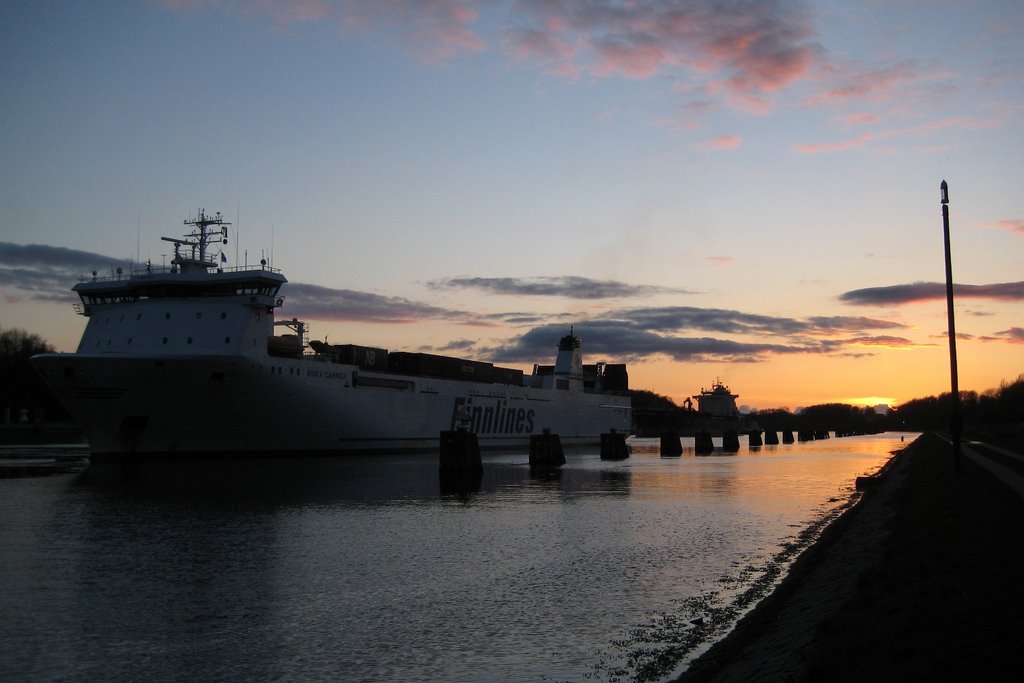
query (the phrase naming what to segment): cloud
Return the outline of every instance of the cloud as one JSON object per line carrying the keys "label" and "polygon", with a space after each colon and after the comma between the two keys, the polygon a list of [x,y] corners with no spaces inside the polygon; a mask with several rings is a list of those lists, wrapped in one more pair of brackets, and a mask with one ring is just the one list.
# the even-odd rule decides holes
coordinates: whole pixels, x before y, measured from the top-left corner
{"label": "cloud", "polygon": [[876,115],[863,112],[844,115],[838,118],[840,121],[847,125],[871,125],[879,122],[880,118]]}
{"label": "cloud", "polygon": [[[784,318],[776,319],[733,311],[691,309],[645,309],[613,312],[599,320],[575,320],[573,326],[574,332],[582,338],[585,357],[592,361],[601,359],[634,362],[662,356],[681,362],[762,362],[772,355],[805,354],[826,354],[865,355],[851,350],[855,347],[904,348],[914,347],[915,343],[902,337],[859,335],[850,338],[818,339],[801,336],[787,336],[793,331],[827,333],[869,328],[902,327],[899,323],[856,317],[817,318],[813,321],[800,321]],[[550,323],[537,326],[518,336],[494,346],[479,346],[476,351],[497,362],[533,362],[550,356],[558,338],[568,332],[568,323]],[[747,341],[682,333],[686,329],[700,329],[722,333],[749,334],[757,341]],[[776,340],[764,341],[774,336]]]}
{"label": "cloud", "polygon": [[816,154],[851,150],[861,147],[875,138],[874,134],[867,132],[853,138],[836,142],[828,143],[810,143],[796,144],[794,148],[798,153],[810,155],[811,154]]}
{"label": "cloud", "polygon": [[852,338],[847,340],[847,343],[852,344],[868,346],[878,346],[888,348],[912,348],[920,345],[906,338],[887,335],[880,335],[878,336],[869,336]]}
{"label": "cloud", "polygon": [[696,75],[716,74],[713,82],[732,93],[745,94],[775,91],[806,75],[820,59],[821,48],[812,41],[808,15],[789,3],[758,0],[740,0],[728,4],[710,0],[683,3],[667,0],[625,3],[614,0],[596,0],[585,3],[551,2],[547,0],[522,0],[514,6],[505,42],[513,54],[541,62],[549,72],[598,76],[620,75],[629,78],[648,78],[660,72],[684,70]]}
{"label": "cloud", "polygon": [[991,334],[993,335],[980,337],[981,341],[995,341],[1013,344],[1024,344],[1024,328],[1014,326],[1002,331]]}
{"label": "cloud", "polygon": [[842,65],[830,65],[825,70],[827,81],[826,89],[805,99],[805,104],[812,106],[819,106],[845,103],[851,100],[875,99],[874,100],[888,99],[896,88],[931,78],[931,76],[921,72],[916,62],[912,60],[907,60],[898,63],[876,68],[869,68],[854,64]]}
{"label": "cloud", "polygon": [[463,54],[483,51],[487,48],[484,40],[474,31],[473,26],[479,18],[479,12],[473,0],[432,0],[425,2],[418,0],[354,0],[340,6],[339,11],[343,13],[342,22],[346,27],[363,29],[375,34],[383,32],[397,36],[396,44],[412,50],[414,54],[429,62],[445,61]]}
{"label": "cloud", "polygon": [[[880,141],[895,138],[918,137],[948,128],[970,130],[999,127],[1006,123],[1006,119],[981,118],[973,116],[962,116],[928,121],[914,126],[875,132],[865,132],[853,138],[830,143],[810,143],[798,144],[794,146],[795,151],[804,154],[844,151],[861,147],[872,141]],[[922,145],[915,148],[922,153],[939,153],[947,150],[949,146],[945,144],[939,145]],[[881,151],[892,151],[883,149]]]}
{"label": "cloud", "polygon": [[699,145],[700,149],[712,151],[737,149],[742,145],[742,138],[737,135],[725,135],[716,137]]}
{"label": "cloud", "polygon": [[710,256],[705,258],[713,268],[726,268],[732,265],[736,258],[732,256]]}
{"label": "cloud", "polygon": [[392,297],[354,290],[328,288],[317,285],[289,282],[282,287],[281,293],[286,296],[286,303],[288,310],[298,316],[323,321],[340,322],[409,323],[425,319],[437,319],[471,321],[474,317],[467,313],[438,307],[398,297]]}
{"label": "cloud", "polygon": [[129,267],[129,259],[116,259],[80,250],[36,244],[20,245],[0,241],[0,287],[7,289],[17,289],[27,293],[27,298],[32,300],[65,302],[76,297],[69,289],[76,283],[96,270],[100,276],[113,275],[119,267],[127,271]]}
{"label": "cloud", "polygon": [[[245,3],[222,0],[162,0],[165,8],[172,11],[195,11],[210,7],[245,16],[264,16],[282,28],[306,22],[329,22],[348,32],[362,32],[412,51],[427,62],[443,61],[492,48],[500,49],[514,58],[538,65],[547,74],[568,78],[617,76],[642,80],[668,72],[725,93],[730,105],[763,110],[770,109],[771,102],[764,96],[808,75],[822,60],[823,49],[813,41],[809,13],[800,6],[780,0],[691,0],[683,4],[675,0],[559,2],[551,0],[519,0],[507,6],[464,0],[261,0]],[[499,35],[487,35],[484,28],[500,21],[503,27]],[[481,21],[480,11],[493,12],[493,21]]]}
{"label": "cloud", "polygon": [[[96,270],[101,277],[113,275],[118,267],[129,273],[131,266],[129,259],[116,259],[90,252],[36,244],[22,245],[0,242],[0,288],[23,291],[27,300],[65,302],[76,297],[70,290],[74,284]],[[481,325],[493,324],[470,313],[438,307],[397,297],[391,297],[353,290],[331,288],[288,281],[282,288],[290,314],[316,320],[403,323],[426,319],[441,319]]]}
{"label": "cloud", "polygon": [[575,276],[557,276],[559,277],[499,278],[471,277],[467,278],[450,278],[431,281],[427,285],[434,289],[472,288],[503,295],[563,297],[573,299],[591,300],[613,298],[626,298],[668,293],[673,294],[686,294],[693,293],[682,289],[648,285],[636,285],[615,281],[605,281]]}
{"label": "cloud", "polygon": [[906,325],[892,321],[862,317],[850,316],[812,316],[806,320],[812,327],[820,333],[852,332],[869,330],[905,328]]}
{"label": "cloud", "polygon": [[829,336],[840,334],[860,333],[869,330],[892,329],[905,327],[901,323],[864,317],[844,316],[813,317],[804,320],[748,313],[737,310],[674,306],[670,307],[653,307],[613,311],[608,314],[608,318],[621,320],[643,329],[656,329],[664,332],[690,330],[697,330],[729,334],[785,336]]}
{"label": "cloud", "polygon": [[[857,316],[814,316],[802,319],[754,314],[734,310],[677,306],[628,308],[605,312],[599,320],[571,312],[541,315],[518,311],[483,314],[447,308],[413,300],[348,289],[338,289],[290,281],[282,287],[287,315],[315,321],[371,323],[412,323],[425,320],[439,320],[482,327],[502,325],[532,326],[513,339],[493,345],[469,339],[458,339],[438,348],[443,352],[469,353],[502,362],[535,362],[551,358],[556,342],[573,325],[586,342],[587,357],[637,361],[656,355],[696,362],[761,362],[773,354],[851,354],[856,346],[901,347],[912,344],[904,338],[873,334],[878,331],[906,327],[900,322]],[[118,267],[128,268],[128,262],[88,252],[49,246],[0,243],[0,288],[26,292],[29,299],[67,302],[71,295],[68,289],[82,271],[91,271],[95,265],[106,275]],[[429,284],[433,287],[476,287],[496,293],[571,297],[581,290],[591,292],[579,299],[645,296],[653,293],[683,291],[649,286],[567,277],[545,278],[457,278]]]}
{"label": "cloud", "polygon": [[[706,337],[683,337],[655,332],[624,321],[585,321],[574,326],[574,333],[582,339],[585,358],[591,362],[601,360],[638,361],[656,355],[666,356],[674,360],[695,362],[710,361],[756,362],[769,353],[781,354],[814,352],[820,349],[804,346],[758,342],[752,343]],[[532,362],[552,356],[557,340],[569,331],[563,323],[536,327],[500,345],[481,349],[489,357],[496,362]]]}
{"label": "cloud", "polygon": [[[915,282],[917,283],[860,289],[842,293],[839,298],[842,302],[858,305],[877,305],[886,306],[940,299],[946,299],[946,289],[944,284],[931,282]],[[954,284],[954,299],[990,299],[1011,301],[1024,300],[1024,281],[1020,282],[977,285]]]}

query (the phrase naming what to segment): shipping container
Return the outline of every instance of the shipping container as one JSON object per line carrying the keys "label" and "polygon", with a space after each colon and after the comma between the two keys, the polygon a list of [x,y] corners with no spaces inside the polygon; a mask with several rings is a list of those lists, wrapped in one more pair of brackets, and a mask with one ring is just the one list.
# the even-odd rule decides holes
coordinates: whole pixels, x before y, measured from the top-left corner
{"label": "shipping container", "polygon": [[627,368],[626,364],[606,364],[604,369],[602,385],[603,391],[614,391],[623,392],[628,391],[629,385]]}
{"label": "shipping container", "polygon": [[331,353],[336,354],[337,362],[342,363],[356,365],[363,369],[386,370],[389,366],[389,352],[385,349],[349,344],[343,345],[331,345]]}
{"label": "shipping container", "polygon": [[492,379],[493,383],[497,383],[518,386],[523,386],[523,371],[511,368],[505,368],[497,366],[492,366]]}
{"label": "shipping container", "polygon": [[492,379],[492,364],[484,362],[468,360],[445,356],[424,353],[404,352],[391,352],[389,356],[389,369],[394,372],[450,379],[456,379],[489,383]]}

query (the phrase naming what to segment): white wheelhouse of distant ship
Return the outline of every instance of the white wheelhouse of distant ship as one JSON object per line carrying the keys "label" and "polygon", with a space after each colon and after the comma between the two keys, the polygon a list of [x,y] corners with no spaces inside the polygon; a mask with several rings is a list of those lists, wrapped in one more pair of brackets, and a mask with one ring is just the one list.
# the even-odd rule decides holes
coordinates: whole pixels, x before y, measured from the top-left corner
{"label": "white wheelhouse of distant ship", "polygon": [[580,339],[571,333],[561,338],[554,366],[535,365],[532,374],[477,361],[359,346],[306,342],[307,325],[296,319],[275,321],[275,313],[285,302],[279,291],[288,280],[263,260],[259,266],[224,267],[224,255],[211,245],[227,243],[229,222],[201,211],[195,219],[184,221],[194,229],[182,239],[168,238],[175,250],[170,267],[146,266],[126,274],[86,278],[72,288],[81,297],[75,311],[89,319],[76,353],[39,354],[32,359],[47,383],[83,429],[94,457],[138,457],[437,450],[440,432],[462,424],[478,435],[482,448],[524,448],[530,435],[549,430],[569,446],[596,444],[607,431],[631,432],[631,406],[625,365],[602,363],[583,365]]}
{"label": "white wheelhouse of distant ship", "polygon": [[698,403],[698,414],[719,418],[737,418],[740,412],[735,404],[740,395],[732,394],[729,387],[722,383],[717,377],[710,390],[702,388],[700,394],[692,396]]}

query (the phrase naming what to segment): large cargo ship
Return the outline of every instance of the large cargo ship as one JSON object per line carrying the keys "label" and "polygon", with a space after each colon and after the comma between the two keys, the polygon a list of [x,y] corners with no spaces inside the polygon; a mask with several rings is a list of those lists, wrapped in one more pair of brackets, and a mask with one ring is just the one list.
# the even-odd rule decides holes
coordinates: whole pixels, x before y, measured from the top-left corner
{"label": "large cargo ship", "polygon": [[94,273],[71,288],[81,297],[75,311],[89,319],[76,352],[40,354],[32,359],[50,387],[83,429],[94,458],[264,454],[269,453],[404,452],[438,449],[440,432],[463,427],[477,434],[482,449],[525,447],[530,436],[550,429],[568,446],[599,443],[601,433],[632,429],[626,365],[603,363],[583,365],[580,339],[570,332],[559,340],[554,365],[535,365],[532,374],[486,362],[356,345],[306,341],[308,326],[298,319],[276,320],[276,313],[285,303],[279,291],[287,278],[264,261],[258,266],[225,267],[222,249],[228,238],[228,224],[220,215],[203,213],[183,223],[192,230],[182,238],[162,238],[175,246],[170,267],[147,266],[101,277]]}

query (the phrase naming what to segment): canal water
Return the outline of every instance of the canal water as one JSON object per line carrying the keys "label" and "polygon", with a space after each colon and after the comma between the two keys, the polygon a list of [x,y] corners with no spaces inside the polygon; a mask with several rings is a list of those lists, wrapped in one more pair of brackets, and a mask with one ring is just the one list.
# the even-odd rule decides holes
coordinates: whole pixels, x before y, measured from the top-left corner
{"label": "canal water", "polygon": [[531,472],[526,453],[485,455],[482,481],[468,490],[441,485],[435,456],[391,456],[162,464],[130,469],[92,466],[84,473],[0,480],[0,680],[111,680],[592,681],[664,680],[678,673],[772,587],[795,557],[854,497],[854,478],[874,472],[916,434],[889,433],[755,448],[743,441],[737,454],[694,455],[692,439],[685,439],[682,457],[660,458],[657,440],[631,439],[632,456],[625,461],[602,461],[596,452],[569,455],[560,471]]}

